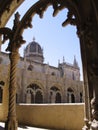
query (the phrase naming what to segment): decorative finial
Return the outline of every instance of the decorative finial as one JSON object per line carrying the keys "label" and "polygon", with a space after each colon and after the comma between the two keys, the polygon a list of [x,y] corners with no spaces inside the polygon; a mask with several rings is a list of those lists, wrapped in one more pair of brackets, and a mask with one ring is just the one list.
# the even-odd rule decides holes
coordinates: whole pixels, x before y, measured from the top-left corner
{"label": "decorative finial", "polygon": [[35,37],[33,37],[33,41],[35,41]]}
{"label": "decorative finial", "polygon": [[58,66],[60,63],[60,58],[58,61]]}
{"label": "decorative finial", "polygon": [[74,66],[78,67],[78,63],[77,62],[75,54],[74,56],[74,63],[73,61]]}
{"label": "decorative finial", "polygon": [[65,63],[65,59],[63,55],[63,63]]}

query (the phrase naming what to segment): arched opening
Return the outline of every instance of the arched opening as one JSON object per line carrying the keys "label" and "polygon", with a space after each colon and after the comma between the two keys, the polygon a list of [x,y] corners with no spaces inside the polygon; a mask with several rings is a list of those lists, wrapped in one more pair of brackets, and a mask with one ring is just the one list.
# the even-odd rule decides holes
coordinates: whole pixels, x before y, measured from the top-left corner
{"label": "arched opening", "polygon": [[[90,4],[89,5],[92,3],[93,3],[93,6],[90,6],[90,8],[87,8],[89,9],[83,11],[83,14],[82,14],[80,10],[77,9],[80,9],[76,7],[78,7],[78,4],[79,6],[78,2],[75,2],[75,3],[71,1],[71,6],[73,6],[72,12],[71,13],[69,9],[68,17],[69,16],[67,20],[63,23],[63,25],[67,23],[66,22],[70,23],[71,24],[76,24],[74,23],[72,22],[76,20],[77,22],[78,20],[74,19],[75,17],[73,12],[74,10],[78,13],[78,10],[80,14],[77,14],[78,15],[80,16],[81,13],[81,15],[85,15],[78,18],[80,20],[78,24],[81,24],[78,27],[79,27],[78,34],[80,33],[80,35],[84,38],[80,40],[84,40],[87,44],[88,43],[87,46],[83,45],[85,46],[81,50],[85,53],[82,55],[83,61],[84,62],[85,62],[86,59],[87,61],[87,62],[83,64],[84,68],[86,69],[84,69],[85,71],[88,67],[88,72],[86,72],[86,76],[88,73],[88,77],[86,77],[87,76],[83,77],[87,80],[87,78],[89,79],[89,81],[86,81],[89,82],[89,86],[90,84],[90,79],[91,79],[93,74],[94,78],[94,80],[92,82],[95,80],[98,81],[96,80],[96,76],[98,76],[98,72],[97,74],[96,70],[98,62],[96,62],[96,59],[98,59],[96,55],[97,55],[97,51],[96,50],[98,49],[93,49],[94,51],[95,50],[96,52],[93,51],[94,53],[91,54],[91,57],[89,56],[88,52],[91,52],[92,50],[93,47],[92,47],[92,44],[93,43],[97,43],[97,41],[98,41],[96,37],[97,37],[96,34],[92,34],[95,29],[97,33],[96,25],[98,24],[95,24],[94,23],[94,28],[92,28],[94,20],[95,21],[97,21],[96,23],[98,22],[98,20],[95,20],[98,18],[93,18],[92,20],[92,16],[94,16],[98,17],[96,15],[92,13],[93,11],[91,10],[94,10],[94,13],[96,12],[97,15],[97,11],[96,2],[93,2],[89,3],[88,1],[86,2]],[[55,4],[59,1],[56,1],[56,3],[51,3],[53,4],[54,12],[53,14],[55,14],[56,11],[57,13],[57,7],[61,9],[62,9],[59,3],[59,5]],[[46,8],[45,7],[43,11],[43,8],[39,8],[36,13],[40,15],[40,17],[42,16],[41,12],[45,11]],[[90,101],[94,96],[92,91],[90,94]],[[97,81],[96,84],[95,86],[95,81],[93,84],[95,87],[95,89],[97,89],[96,86],[98,86],[97,83],[98,85]],[[84,18],[84,17],[85,16],[85,18],[85,20],[84,20],[82,25],[81,26],[82,21],[82,17]],[[86,54],[85,50],[84,48],[86,48],[87,49],[86,52],[87,50],[87,55],[84,55]],[[72,76],[71,74],[68,74],[68,78]],[[82,3],[82,7],[84,5],[81,1],[80,6]],[[72,93],[72,99],[74,99],[73,96],[74,96]],[[95,44],[93,46],[98,47],[97,46],[97,44],[95,45]],[[95,72],[93,73],[92,73],[92,69]],[[86,36],[85,38],[85,34],[89,34]],[[98,97],[96,92],[95,95],[96,96]],[[94,60],[93,64],[92,66],[92,62]],[[87,84],[86,86],[88,87],[88,83]],[[88,100],[87,103],[89,106]],[[82,8],[84,7],[80,8],[81,9],[84,9]],[[30,19],[28,20],[31,20],[31,16]],[[83,42],[82,42],[83,44],[85,43]],[[91,63],[90,64],[90,65],[87,64]],[[86,13],[84,12],[87,11]],[[29,25],[30,27],[30,22]],[[92,29],[90,30],[91,27]],[[82,45],[80,46],[83,47]],[[86,47],[89,46],[91,47]],[[69,1],[68,3],[70,3]],[[77,6],[75,6],[76,4]],[[91,59],[89,58],[93,58]],[[90,77],[89,75],[90,73]],[[97,101],[96,99],[95,101]],[[90,111],[89,109],[88,111]],[[89,15],[90,14],[92,15]]]}
{"label": "arched opening", "polygon": [[34,97],[35,98],[33,93],[31,91],[31,103],[35,103]]}
{"label": "arched opening", "polygon": [[41,92],[39,91],[37,91],[35,97],[35,103],[43,103],[43,97]]}
{"label": "arched opening", "polygon": [[71,88],[68,88],[67,91],[67,102],[70,103],[75,103],[75,99],[74,92]]}
{"label": "arched opening", "polygon": [[58,87],[54,86],[50,88],[50,103],[61,103],[61,98],[60,89],[59,91]]}
{"label": "arched opening", "polygon": [[34,83],[32,84],[30,84],[27,88],[27,98],[29,93],[29,98],[31,98],[26,100],[30,100],[26,102],[35,103],[43,103],[43,97],[41,88],[36,84]]}
{"label": "arched opening", "polygon": [[[38,15],[35,15],[33,20],[32,21],[33,28],[31,29],[28,28],[28,29],[24,31],[23,36],[26,41],[27,41],[25,45],[23,45],[20,49],[20,53],[22,57],[22,58],[26,59],[22,56],[24,56],[23,51],[24,51],[23,48],[27,48],[26,47],[31,40],[32,42],[33,36],[34,36],[44,49],[45,59],[44,57],[45,61],[43,63],[44,65],[39,67],[39,64],[35,66],[33,66],[33,63],[30,63],[30,65],[26,64],[28,65],[28,70],[33,71],[33,70],[38,72],[38,71],[42,73],[49,74],[49,75],[51,74],[54,79],[63,77],[62,78],[66,77],[67,79],[76,80],[80,80],[80,73],[82,72],[80,50],[79,42],[76,33],[76,27],[69,25],[65,28],[62,28],[61,24],[64,20],[63,16],[66,15],[68,10],[66,9],[62,10],[57,16],[58,17],[53,18],[53,17],[51,14],[52,11],[53,13],[53,8],[51,5],[44,14],[44,19],[42,19],[40,20]],[[75,54],[78,62],[81,72],[79,72],[79,67],[76,73],[76,70],[75,70],[75,74],[73,71],[75,66],[75,69],[77,68],[77,66],[76,62],[73,62],[74,56]],[[24,11],[23,13],[22,6],[18,9],[22,18]],[[6,26],[10,26],[11,21],[12,23],[12,19],[10,20]],[[31,50],[35,51],[37,49],[31,47],[30,50],[31,52]],[[23,6],[26,5],[25,1],[23,5]],[[38,47],[38,52],[40,52],[39,48]],[[68,67],[66,70],[65,67]],[[57,35],[57,37],[54,36]],[[32,1],[31,4],[32,6]],[[69,50],[70,47],[70,52]],[[70,68],[72,68],[73,66],[73,69]],[[40,67],[42,66],[42,68]],[[49,20],[50,19],[52,20]],[[69,34],[71,35],[68,35]],[[41,41],[43,42],[40,42]],[[27,64],[27,61],[26,62]]]}
{"label": "arched opening", "polygon": [[71,94],[71,102],[74,103],[75,103],[75,98],[74,94]]}
{"label": "arched opening", "polygon": [[[70,9],[68,15],[69,16],[67,20],[63,23],[63,25],[66,24],[67,21],[69,23],[70,20],[70,24],[76,24],[74,23],[76,19],[74,19],[75,17],[72,12],[74,11],[70,12]],[[57,12],[56,8],[57,10],[57,6],[58,8],[62,6],[58,6],[61,4],[57,5],[58,2],[56,1],[55,5],[53,0],[53,2],[52,5],[53,3],[54,13],[53,14],[55,14],[55,12]],[[43,11],[43,8],[39,8],[39,11],[38,9],[36,13],[39,14],[40,18],[42,15],[41,13],[46,9],[45,7]],[[80,36],[81,35],[84,36],[84,34],[82,32],[84,32],[85,31],[85,27],[84,26],[81,30],[81,28],[83,26],[79,26],[79,28],[80,30],[77,31],[81,31],[81,32]],[[87,23],[90,21],[92,16],[88,16],[90,17],[89,19],[87,15]],[[87,38],[87,42],[86,40],[87,44],[88,42],[89,41],[94,41],[94,37],[93,36],[92,40],[91,40]],[[92,94],[93,92],[90,94],[90,101],[91,99],[94,95]],[[70,94],[72,95],[72,103],[74,101],[74,97],[73,99],[74,94]],[[88,24],[88,27],[86,28],[90,28],[92,25],[93,24]],[[68,74],[68,78],[70,78],[71,77],[72,79],[72,75],[70,74]],[[96,70],[97,62],[96,64],[95,62],[96,65],[93,66],[95,70],[94,71]],[[86,22],[85,24],[86,20],[84,20],[83,25],[87,26],[86,25]],[[94,55],[92,53],[92,58],[94,56],[98,53],[95,52]],[[76,10],[78,9],[77,6],[73,6],[76,8],[74,10],[77,12]],[[90,37],[89,34],[91,35],[92,33],[88,33],[88,37]],[[89,57],[87,54],[88,61],[89,61],[90,61],[88,57]],[[91,64],[90,68],[91,67],[90,69],[91,71],[92,66]],[[93,33],[94,28],[93,27],[92,31]],[[92,22],[95,20],[93,19],[91,22]],[[87,63],[87,65],[86,67],[88,67],[89,69],[88,65]],[[94,77],[96,74],[96,72],[93,73],[95,74]],[[97,31],[95,28],[96,31],[94,32],[98,32]],[[31,16],[30,19],[28,20],[31,20]],[[95,5],[95,3],[92,4]],[[81,23],[80,20],[79,23]],[[75,4],[78,2],[74,3]],[[73,5],[72,2],[71,4]],[[89,14],[90,14],[90,13],[86,13]],[[89,43],[92,44],[91,42]],[[89,50],[88,47],[87,49]],[[90,79],[92,76],[91,74],[91,76]],[[89,12],[89,8],[88,11]],[[86,62],[88,63],[90,62],[88,62]],[[91,9],[90,10],[91,12]],[[73,14],[70,14],[71,13]],[[96,35],[95,36],[96,38]],[[83,58],[83,55],[82,56]],[[92,63],[92,60],[91,61]],[[88,72],[89,74],[89,71]],[[95,94],[96,96],[96,93]]]}
{"label": "arched opening", "polygon": [[57,92],[56,95],[56,103],[61,103],[61,96],[59,92]]}

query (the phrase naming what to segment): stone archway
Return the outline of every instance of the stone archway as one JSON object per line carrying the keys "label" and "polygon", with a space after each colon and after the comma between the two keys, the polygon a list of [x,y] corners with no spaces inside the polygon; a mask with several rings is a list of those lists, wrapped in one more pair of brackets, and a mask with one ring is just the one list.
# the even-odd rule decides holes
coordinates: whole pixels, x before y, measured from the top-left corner
{"label": "stone archway", "polygon": [[37,83],[33,83],[31,84],[27,87],[26,94],[26,102],[29,103],[43,103],[43,92],[39,85],[35,84]]}
{"label": "stone archway", "polygon": [[[16,114],[15,110],[16,106],[14,100],[15,102],[15,94],[16,84],[16,65],[18,61],[19,57],[18,52],[20,46],[25,42],[23,39],[22,34],[24,30],[28,27],[32,27],[31,23],[33,15],[38,14],[42,19],[44,13],[48,7],[48,6],[52,5],[54,10],[53,12],[53,16],[54,16],[60,11],[65,8],[68,8],[68,13],[67,18],[63,23],[62,25],[65,26],[68,24],[76,25],[77,27],[77,33],[79,37],[80,41],[81,52],[83,68],[84,79],[85,99],[85,110],[86,116],[85,114],[86,122],[86,127],[82,128],[84,129],[97,129],[98,127],[97,123],[98,119],[98,107],[97,109],[98,103],[98,87],[97,89],[98,83],[98,40],[97,36],[98,32],[98,1],[96,0],[95,1],[91,0],[74,1],[68,0],[40,0],[34,5],[30,8],[24,16],[20,22],[19,17],[20,17],[18,13],[15,15],[15,19],[13,28],[12,29],[4,28],[0,28],[0,33],[5,35],[4,36],[4,42],[7,38],[10,41],[7,49],[10,53],[10,57],[11,65],[10,69],[11,71],[10,77],[9,98],[9,114],[7,122],[6,129],[9,129],[14,128],[13,130],[17,128],[16,118]],[[2,14],[3,12],[4,13],[10,9],[10,5],[12,4],[12,1],[9,1],[5,0],[5,2],[1,0],[0,4],[3,5],[1,9],[1,16],[5,16],[7,14]],[[19,2],[23,2],[21,0],[17,0],[17,1],[13,1],[17,3]],[[91,104],[94,112],[92,114],[91,111]],[[4,10],[4,5],[7,5]],[[89,122],[93,122],[90,125]],[[88,5],[88,8],[85,6]],[[0,20],[3,21],[3,19]],[[92,102],[91,101],[93,98]],[[92,125],[95,124],[97,125]]]}
{"label": "stone archway", "polygon": [[59,88],[55,86],[52,86],[50,89],[50,103],[61,103],[62,99],[61,98],[61,93]]}
{"label": "stone archway", "polygon": [[56,101],[54,102],[58,103],[61,103],[61,95],[58,91],[56,94]]}
{"label": "stone archway", "polygon": [[75,97],[73,89],[69,88],[67,90],[67,102],[70,103],[75,103]]}

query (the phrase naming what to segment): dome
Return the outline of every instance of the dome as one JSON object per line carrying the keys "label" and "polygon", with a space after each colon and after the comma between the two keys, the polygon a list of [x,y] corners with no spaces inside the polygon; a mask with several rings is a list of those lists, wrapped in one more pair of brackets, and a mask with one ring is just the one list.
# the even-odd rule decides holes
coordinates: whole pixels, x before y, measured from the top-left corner
{"label": "dome", "polygon": [[36,61],[39,62],[43,62],[43,58],[44,60],[43,55],[43,50],[40,45],[40,44],[35,41],[35,38],[33,38],[33,41],[29,43],[26,47],[24,51],[26,57],[30,60]]}
{"label": "dome", "polygon": [[40,45],[38,44],[40,43],[35,42],[34,38],[33,41],[28,44],[25,50],[27,53],[29,51],[31,53],[36,53],[43,54],[43,51]]}

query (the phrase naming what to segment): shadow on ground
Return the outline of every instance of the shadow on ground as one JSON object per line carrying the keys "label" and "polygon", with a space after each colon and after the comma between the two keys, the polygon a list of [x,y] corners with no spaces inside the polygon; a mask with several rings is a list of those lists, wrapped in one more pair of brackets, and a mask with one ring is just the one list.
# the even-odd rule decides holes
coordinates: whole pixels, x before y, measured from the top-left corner
{"label": "shadow on ground", "polygon": [[19,127],[24,129],[28,129],[28,127],[27,126],[19,125]]}
{"label": "shadow on ground", "polygon": [[1,126],[0,125],[0,130],[4,130],[5,129]]}

